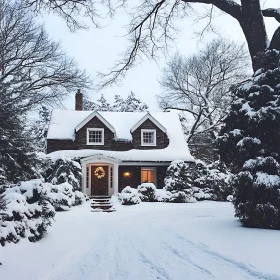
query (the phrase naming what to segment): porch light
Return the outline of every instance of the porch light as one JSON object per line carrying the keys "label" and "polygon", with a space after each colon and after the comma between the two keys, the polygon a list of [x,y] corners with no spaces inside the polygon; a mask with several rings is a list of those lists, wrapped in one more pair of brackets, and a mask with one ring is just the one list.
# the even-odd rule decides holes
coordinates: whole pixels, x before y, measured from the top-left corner
{"label": "porch light", "polygon": [[129,172],[124,172],[123,176],[124,174],[124,177],[130,177],[131,173]]}

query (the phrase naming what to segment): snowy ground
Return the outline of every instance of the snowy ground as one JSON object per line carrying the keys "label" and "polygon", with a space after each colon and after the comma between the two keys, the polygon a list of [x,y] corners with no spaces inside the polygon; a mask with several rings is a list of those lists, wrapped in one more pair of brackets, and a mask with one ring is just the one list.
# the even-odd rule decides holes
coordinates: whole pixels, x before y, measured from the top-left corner
{"label": "snowy ground", "polygon": [[280,231],[250,229],[242,228],[233,216],[233,209],[230,203],[206,202],[190,204],[142,203],[136,206],[123,206],[114,213],[93,213],[89,211],[89,204],[74,208],[70,212],[58,213],[56,217],[56,221],[46,238],[34,244],[24,240],[17,244],[9,244],[0,250],[0,260],[3,264],[0,268],[0,279],[11,280],[31,280],[35,279],[46,280],[108,280],[130,280],[181,279],[185,280],[200,279],[219,279],[223,280],[232,279],[280,279]]}

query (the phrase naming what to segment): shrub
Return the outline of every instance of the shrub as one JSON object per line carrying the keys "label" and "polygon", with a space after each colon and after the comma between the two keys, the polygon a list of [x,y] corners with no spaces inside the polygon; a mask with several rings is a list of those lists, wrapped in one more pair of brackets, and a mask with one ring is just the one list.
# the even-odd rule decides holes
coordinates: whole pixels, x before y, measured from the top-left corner
{"label": "shrub", "polygon": [[187,202],[187,195],[182,191],[177,191],[179,192],[172,193],[169,199],[169,202],[178,203],[183,203]]}
{"label": "shrub", "polygon": [[198,200],[209,199],[220,201],[226,201],[228,195],[232,195],[233,191],[230,181],[231,173],[226,169],[225,165],[218,161],[208,165],[199,160],[195,162],[194,169],[193,185],[194,195]]}
{"label": "shrub", "polygon": [[70,210],[70,209],[75,203],[75,196],[73,192],[73,187],[68,183],[67,182],[57,185],[53,185],[49,183],[45,183],[45,187],[48,199],[50,202],[54,207],[56,211],[65,211]]}
{"label": "shrub", "polygon": [[191,174],[188,169],[189,167],[190,166],[183,161],[181,160],[177,160],[172,162],[171,163],[169,167],[168,167],[165,180],[164,179],[165,185],[165,189],[170,192],[175,191],[184,191],[191,188],[192,185]]}
{"label": "shrub", "polygon": [[55,210],[46,197],[46,193],[41,180],[33,180],[25,182],[21,182],[17,185],[13,185],[6,189],[2,196],[5,203],[5,209],[0,210],[0,242],[3,247],[7,241],[17,243],[21,238],[26,237],[32,242],[40,240],[45,234],[55,214]]}
{"label": "shrub", "polygon": [[157,201],[156,190],[157,190],[155,185],[152,183],[143,183],[139,186],[138,187],[139,196],[141,200],[141,201],[150,202],[155,202]]}
{"label": "shrub", "polygon": [[139,195],[137,189],[131,188],[130,186],[126,186],[119,194],[118,193],[119,199],[122,205],[132,205],[139,204],[141,201],[139,197]]}

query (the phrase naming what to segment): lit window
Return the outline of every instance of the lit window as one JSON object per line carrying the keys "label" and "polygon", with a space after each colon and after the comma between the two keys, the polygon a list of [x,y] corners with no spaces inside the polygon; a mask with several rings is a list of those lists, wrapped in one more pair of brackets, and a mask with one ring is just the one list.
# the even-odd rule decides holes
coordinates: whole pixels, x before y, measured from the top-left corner
{"label": "lit window", "polygon": [[104,145],[104,129],[98,129],[88,128],[87,131],[87,144],[90,145]]}
{"label": "lit window", "polygon": [[142,179],[142,183],[145,183],[150,182],[155,184],[156,183],[155,180],[155,169],[153,168],[142,168],[142,177],[141,175]]}
{"label": "lit window", "polygon": [[155,146],[156,144],[156,130],[143,130],[145,129],[141,130],[141,145],[144,146]]}

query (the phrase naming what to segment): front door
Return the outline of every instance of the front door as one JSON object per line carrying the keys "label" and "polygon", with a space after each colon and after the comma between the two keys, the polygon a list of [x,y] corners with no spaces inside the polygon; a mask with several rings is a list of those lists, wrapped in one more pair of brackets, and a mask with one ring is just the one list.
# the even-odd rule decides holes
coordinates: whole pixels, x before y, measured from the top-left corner
{"label": "front door", "polygon": [[101,195],[108,195],[108,166],[91,166],[91,194],[92,196]]}

